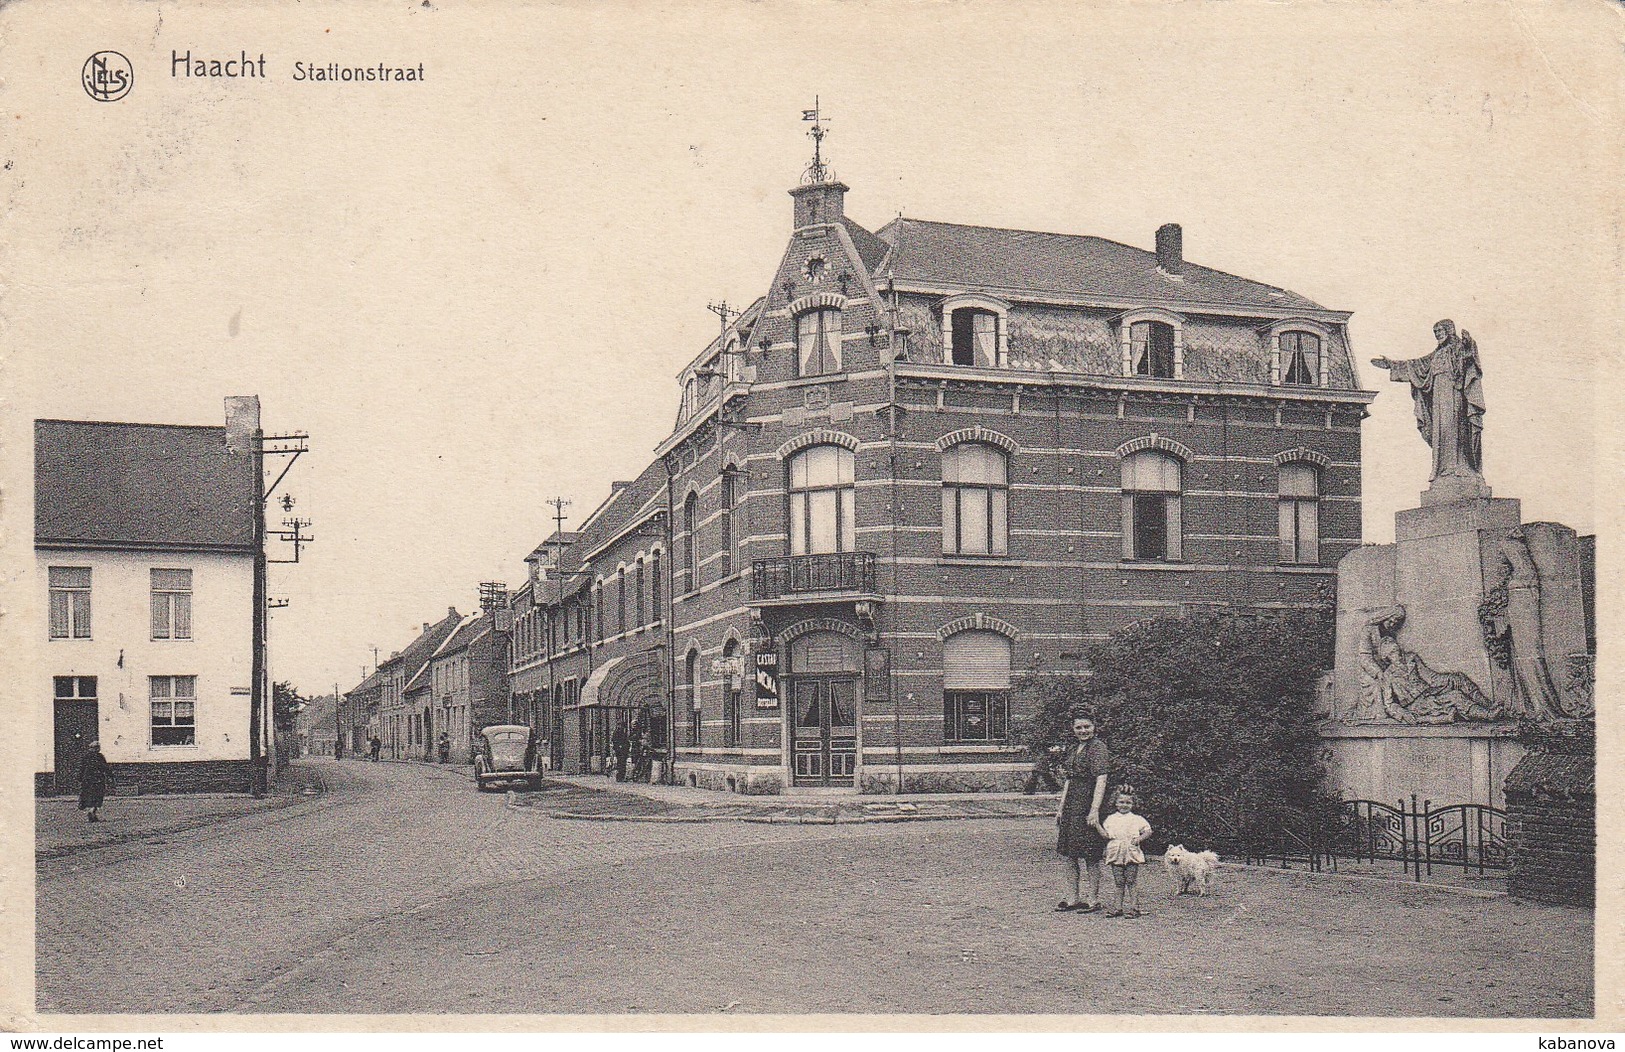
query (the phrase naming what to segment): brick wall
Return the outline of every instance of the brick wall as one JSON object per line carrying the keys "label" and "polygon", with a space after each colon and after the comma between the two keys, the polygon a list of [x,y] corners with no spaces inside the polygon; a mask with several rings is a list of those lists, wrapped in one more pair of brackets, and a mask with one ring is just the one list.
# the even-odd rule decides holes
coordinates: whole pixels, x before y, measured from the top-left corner
{"label": "brick wall", "polygon": [[[252,790],[252,767],[248,760],[111,764],[113,783],[110,795],[119,796],[132,795],[202,793],[246,793]],[[65,787],[57,790],[51,773],[36,773],[35,795],[57,795],[76,791]]]}
{"label": "brick wall", "polygon": [[1595,846],[1595,755],[1589,728],[1580,721],[1558,721],[1575,724],[1579,734],[1556,728],[1558,733],[1541,733],[1530,740],[1531,750],[1508,775],[1506,782],[1506,833],[1510,857],[1509,892],[1516,897],[1557,904],[1591,906],[1594,902]]}

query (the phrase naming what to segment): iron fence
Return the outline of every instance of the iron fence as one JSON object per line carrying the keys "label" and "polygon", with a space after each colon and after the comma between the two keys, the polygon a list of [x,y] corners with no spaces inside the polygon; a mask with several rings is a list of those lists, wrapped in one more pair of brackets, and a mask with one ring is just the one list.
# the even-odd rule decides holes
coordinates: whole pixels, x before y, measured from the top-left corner
{"label": "iron fence", "polygon": [[1237,824],[1240,853],[1248,864],[1306,865],[1311,871],[1337,870],[1339,860],[1356,863],[1399,862],[1406,875],[1418,882],[1433,875],[1435,868],[1483,874],[1505,872],[1508,862],[1504,811],[1485,804],[1455,804],[1439,807],[1414,796],[1391,805],[1375,800],[1348,800],[1325,812],[1315,813],[1285,806],[1252,810],[1247,820]]}

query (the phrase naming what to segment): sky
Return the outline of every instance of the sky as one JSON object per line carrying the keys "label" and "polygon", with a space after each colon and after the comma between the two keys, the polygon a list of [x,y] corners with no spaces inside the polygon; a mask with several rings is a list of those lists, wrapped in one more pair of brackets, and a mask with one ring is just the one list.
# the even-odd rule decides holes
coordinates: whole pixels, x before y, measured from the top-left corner
{"label": "sky", "polygon": [[[283,485],[317,539],[298,566],[272,568],[274,674],[313,692],[345,688],[451,606],[471,611],[482,579],[524,580],[522,559],[551,529],[549,497],[569,497],[572,524],[645,465],[676,417],[676,374],[715,332],[714,299],[744,305],[764,291],[790,232],[791,189],[810,157],[800,113],[818,96],[829,119],[828,159],[850,190],[847,213],[872,230],[896,216],[1095,235],[1149,248],[1160,223],[1182,223],[1186,258],[1347,309],[1365,386],[1379,391],[1364,433],[1366,541],[1390,541],[1394,511],[1415,505],[1429,468],[1407,395],[1366,362],[1428,353],[1433,321],[1450,316],[1478,339],[1486,379],[1485,473],[1497,495],[1521,498],[1526,520],[1559,520],[1587,533],[1613,525],[1614,508],[1594,506],[1601,368],[1619,364],[1619,17],[1609,5],[849,3],[560,4],[129,5],[71,18],[72,7],[25,0],[0,9],[4,121],[3,457],[0,533],[11,566],[27,566],[30,420],[39,417],[216,424],[227,394],[259,394],[268,431],[308,431],[311,448]],[[425,66],[422,83],[337,85],[293,82],[294,62]],[[128,55],[138,79],[125,100],[97,104],[77,86],[84,58],[102,48]],[[268,58],[264,81],[171,78],[171,52]]]}

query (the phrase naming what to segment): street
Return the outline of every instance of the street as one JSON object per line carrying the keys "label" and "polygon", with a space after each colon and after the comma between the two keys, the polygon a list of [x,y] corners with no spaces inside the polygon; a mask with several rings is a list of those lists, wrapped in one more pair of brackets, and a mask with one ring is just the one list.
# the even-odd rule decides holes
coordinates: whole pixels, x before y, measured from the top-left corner
{"label": "street", "polygon": [[598,794],[575,788],[542,794],[521,808],[473,790],[466,773],[421,765],[305,760],[326,791],[271,810],[234,812],[202,825],[41,858],[37,870],[37,1009],[43,1013],[121,1012],[470,1013],[1255,1013],[1429,1016],[1579,1017],[1592,1014],[1592,915],[1587,911],[1346,878],[1225,866],[1214,897],[1171,899],[1159,864],[1142,872],[1142,919],[1052,913],[1061,871],[1046,818],[992,818],[851,825],[563,820],[552,816]]}

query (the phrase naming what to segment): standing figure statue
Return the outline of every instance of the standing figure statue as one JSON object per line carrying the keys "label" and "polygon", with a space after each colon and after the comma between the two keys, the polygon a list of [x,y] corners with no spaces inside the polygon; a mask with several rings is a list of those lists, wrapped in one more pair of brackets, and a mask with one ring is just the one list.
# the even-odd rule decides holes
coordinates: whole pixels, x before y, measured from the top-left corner
{"label": "standing figure statue", "polygon": [[1360,708],[1352,715],[1352,722],[1377,722],[1387,719],[1406,724],[1440,724],[1466,720],[1494,720],[1502,717],[1501,707],[1493,703],[1465,673],[1443,672],[1433,669],[1414,652],[1406,651],[1396,639],[1407,613],[1401,604],[1378,611],[1367,620],[1357,651],[1362,683]]}
{"label": "standing figure statue", "polygon": [[1507,574],[1506,584],[1507,598],[1504,631],[1510,642],[1510,662],[1518,699],[1525,715],[1536,720],[1546,720],[1563,715],[1558,694],[1549,671],[1542,634],[1541,581],[1530,552],[1524,529],[1520,527],[1513,529],[1501,546],[1500,557]]}
{"label": "standing figure statue", "polygon": [[1389,370],[1391,381],[1410,383],[1418,429],[1433,451],[1431,480],[1446,477],[1466,477],[1482,481],[1481,439],[1485,407],[1481,382],[1482,376],[1476,345],[1470,334],[1463,330],[1458,336],[1454,323],[1448,319],[1437,322],[1433,331],[1438,342],[1434,352],[1421,358],[1397,362],[1383,357],[1372,359],[1372,365]]}

